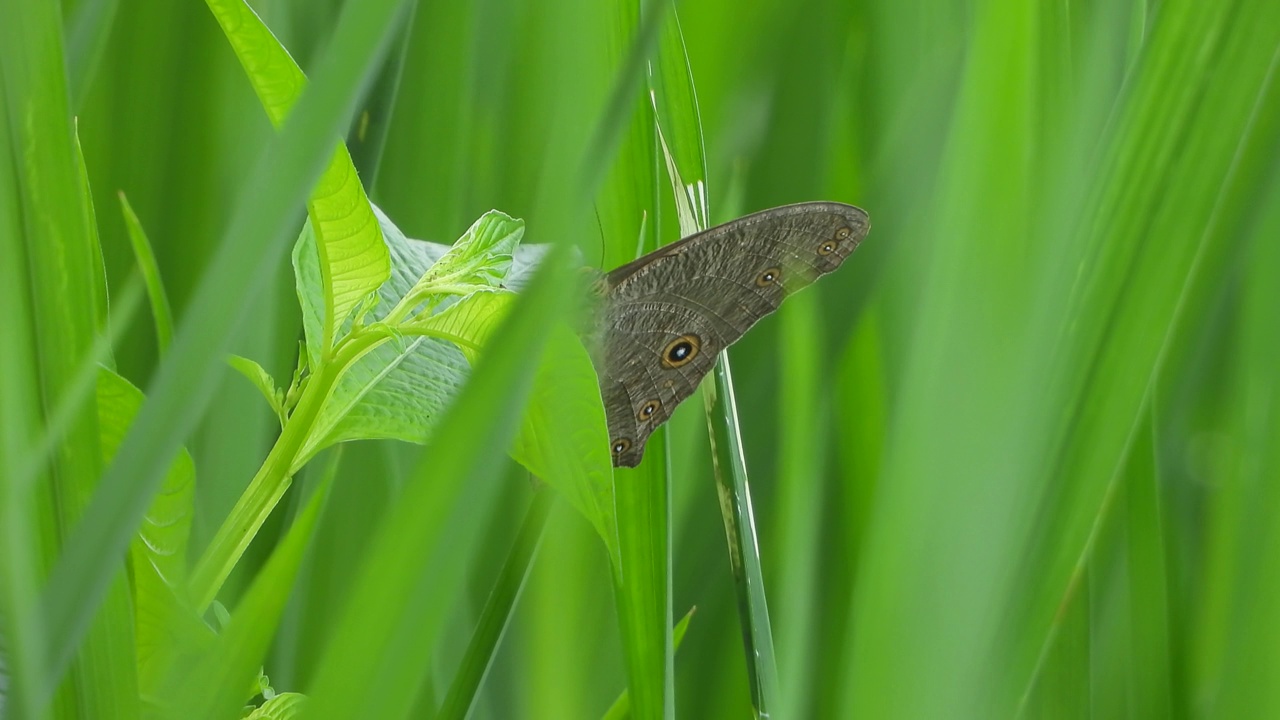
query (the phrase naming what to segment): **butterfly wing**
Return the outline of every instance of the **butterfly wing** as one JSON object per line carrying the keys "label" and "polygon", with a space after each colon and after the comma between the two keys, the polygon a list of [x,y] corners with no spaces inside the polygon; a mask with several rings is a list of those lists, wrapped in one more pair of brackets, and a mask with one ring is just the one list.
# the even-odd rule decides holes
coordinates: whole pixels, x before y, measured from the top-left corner
{"label": "butterfly wing", "polygon": [[718,354],[746,333],[759,319],[777,309],[784,298],[838,268],[868,233],[868,214],[852,205],[815,201],[758,212],[683,239],[606,274],[600,290],[602,300],[595,327],[595,358],[608,421],[614,465],[632,467],[640,462],[648,436],[671,415],[677,405],[690,395],[714,364]]}

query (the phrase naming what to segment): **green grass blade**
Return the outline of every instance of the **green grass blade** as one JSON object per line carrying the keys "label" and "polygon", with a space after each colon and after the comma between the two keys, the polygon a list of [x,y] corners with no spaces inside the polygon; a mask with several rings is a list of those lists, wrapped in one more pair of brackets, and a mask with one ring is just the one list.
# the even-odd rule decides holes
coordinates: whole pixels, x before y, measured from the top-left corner
{"label": "green grass blade", "polygon": [[161,367],[135,423],[113,463],[99,481],[83,519],[75,529],[49,579],[44,595],[51,634],[51,679],[60,676],[116,573],[110,559],[121,557],[161,481],[168,460],[194,424],[215,389],[213,383],[229,337],[284,253],[294,215],[324,165],[324,155],[349,113],[401,5],[397,0],[380,0],[362,4],[345,18],[319,67],[314,85],[300,100],[294,119],[286,123],[280,138],[270,144],[245,183],[222,244],[192,298],[168,359]]}
{"label": "green grass blade", "polygon": [[172,313],[151,245],[141,224],[123,191],[119,195],[125,221],[139,271],[145,283],[151,308],[156,335],[158,351],[162,358],[170,346],[173,333]]}
{"label": "green grass blade", "polygon": [[535,493],[515,541],[497,579],[492,587],[473,634],[436,717],[440,720],[463,720],[471,712],[477,694],[493,662],[494,656],[511,620],[512,613],[522,591],[532,563],[541,541],[549,512],[555,499],[551,492],[544,490]]}
{"label": "green grass blade", "polygon": [[415,2],[407,11],[397,38],[369,92],[368,101],[346,143],[351,154],[353,166],[369,185],[368,192],[376,195],[376,188],[390,126],[397,104],[397,99],[414,35],[412,31],[419,6]]}
{"label": "green grass blade", "polygon": [[25,448],[23,468],[13,479],[16,484],[30,485],[41,472],[41,468],[75,422],[78,413],[91,402],[101,368],[110,364],[112,346],[119,339],[128,323],[142,307],[143,285],[140,276],[134,275],[122,288],[115,299],[113,317],[108,332],[97,337],[89,355],[81,363],[61,400],[49,415],[36,442]]}
{"label": "green grass blade", "polygon": [[646,446],[646,459],[635,469],[615,468],[614,477],[619,529],[620,563],[614,570],[615,601],[626,654],[630,693],[637,717],[646,718],[670,717],[673,713],[674,689],[669,679],[672,672],[670,631],[671,621],[670,476],[666,432],[660,430],[651,436]]}
{"label": "green grass blade", "polygon": [[[602,717],[606,720],[621,720],[630,717],[631,711],[630,693],[625,689]],[[693,606],[681,619],[672,631],[673,643],[673,652],[678,651],[688,629],[690,622],[697,608]]]}
{"label": "green grass blade", "polygon": [[1231,481],[1224,503],[1238,497],[1240,502],[1211,518],[1213,542],[1225,535],[1235,537],[1234,547],[1224,548],[1231,553],[1214,572],[1228,574],[1235,597],[1215,609],[1221,617],[1206,616],[1206,630],[1218,630],[1223,651],[1220,665],[1201,666],[1211,671],[1194,679],[1195,685],[1212,700],[1206,715],[1218,717],[1267,716],[1280,710],[1280,695],[1271,679],[1280,667],[1277,645],[1280,629],[1274,610],[1280,591],[1280,524],[1273,513],[1280,496],[1275,478],[1280,477],[1280,391],[1275,362],[1280,355],[1280,332],[1276,328],[1274,311],[1280,301],[1280,251],[1275,239],[1280,231],[1280,177],[1273,163],[1266,192],[1257,194],[1262,209],[1248,233],[1250,240],[1243,255],[1239,326],[1233,345],[1234,385],[1226,411],[1226,429],[1240,441],[1239,452],[1225,476]]}
{"label": "green grass blade", "polygon": [[[101,293],[101,255],[90,220],[67,94],[65,60],[62,50],[62,20],[58,3],[7,4],[0,9],[0,65],[15,163],[9,171],[18,178],[22,201],[34,330],[39,362],[39,391],[48,417],[72,390],[79,367],[92,350],[103,312],[98,306]],[[74,702],[81,713],[112,717],[131,717],[138,713],[135,667],[131,646],[132,622],[118,554],[102,561],[104,605],[101,613],[84,618],[87,635],[71,678]],[[51,460],[49,489],[56,513],[44,531],[51,544],[44,549],[52,554],[56,537],[65,538],[80,519],[101,470],[96,419],[91,405],[81,404]],[[39,694],[34,702],[42,703],[50,696],[72,654],[54,653],[52,658],[66,660],[42,679],[48,690]],[[57,620],[48,617],[46,627],[55,629]]]}
{"label": "green grass blade", "polygon": [[86,0],[74,6],[74,13],[69,23],[70,28],[67,44],[69,89],[72,109],[77,113],[84,104],[85,98],[100,65],[113,28],[119,5],[119,0]]}
{"label": "green grass blade", "polygon": [[821,388],[823,343],[819,320],[820,298],[815,291],[790,297],[781,318],[782,329],[778,357],[779,395],[782,399],[781,411],[787,419],[780,429],[780,466],[777,478],[778,557],[786,559],[777,573],[775,615],[780,632],[777,647],[778,665],[782,670],[775,713],[781,718],[800,718],[814,714],[805,704],[814,694],[812,686],[817,669],[813,664],[818,637],[810,601],[817,593],[819,579],[823,577],[820,549],[824,498],[828,493],[826,461],[827,449],[821,444],[826,435],[821,430],[823,405]]}
{"label": "green grass blade", "polygon": [[1153,411],[1143,422],[1131,454],[1124,481],[1127,532],[1128,580],[1130,600],[1129,614],[1133,647],[1125,709],[1137,717],[1171,717],[1173,713],[1173,687],[1171,621],[1163,506],[1161,502],[1161,478],[1155,462],[1156,448],[1153,432]]}
{"label": "green grass blade", "polygon": [[0,460],[0,636],[3,640],[0,674],[5,680],[4,706],[11,717],[38,717],[41,713],[40,690],[45,664],[45,633],[37,588],[43,569],[37,505],[30,476],[44,474],[43,452],[38,463],[31,463],[27,454],[41,427],[38,362],[34,340],[22,222],[21,197],[11,151],[8,113],[0,113],[0,208],[0,252],[8,261],[0,264],[0,318],[0,345],[7,349],[0,356]]}
{"label": "green grass blade", "polygon": [[[648,440],[645,461],[636,469],[616,468],[613,473],[617,520],[619,560],[613,567],[615,615],[620,629],[629,690],[638,718],[670,717],[675,713],[671,629],[671,478],[666,427],[659,428]],[[599,262],[605,271],[657,248],[660,223],[659,169],[652,104],[646,100],[646,84],[642,84],[647,60],[669,21],[669,4],[660,0],[633,4],[617,3],[611,10],[615,18],[610,27],[610,60],[618,69],[610,100],[591,145],[603,184],[596,196],[596,214],[604,247]],[[601,162],[616,142],[620,146],[616,164]],[[597,258],[597,249],[584,242],[587,257]]]}
{"label": "green grass blade", "polygon": [[767,717],[778,699],[778,679],[772,632],[755,529],[755,520],[747,478],[732,377],[723,355],[714,374],[714,386],[704,383],[703,396],[709,430],[713,438],[712,449],[716,483],[737,598],[739,619],[753,707],[758,717]]}
{"label": "green grass blade", "polygon": [[[1276,88],[1266,80],[1280,35],[1272,9],[1243,2],[1233,15],[1224,8],[1195,6],[1163,15],[1165,22],[1152,36],[1146,74],[1136,81],[1134,97],[1152,101],[1131,106],[1120,125],[1123,138],[1141,137],[1144,143],[1125,146],[1117,161],[1113,192],[1103,199],[1100,256],[1069,318],[1106,317],[1108,322],[1084,325],[1090,330],[1076,335],[1069,385],[1079,398],[1074,428],[1064,433],[1061,476],[1093,479],[1071,486],[1063,507],[1061,525],[1049,528],[1056,550],[1052,572],[1057,588],[1062,588],[1079,558],[1088,554],[1092,523],[1082,521],[1096,511],[1127,450],[1152,378],[1162,365],[1202,258],[1215,253],[1214,246],[1239,240],[1234,228],[1223,224],[1222,209],[1236,192],[1240,153],[1263,129],[1251,123],[1260,105],[1274,105]],[[1183,76],[1188,42],[1198,44],[1206,60],[1224,67],[1247,68],[1226,85],[1206,80],[1202,86],[1186,88]],[[1043,597],[1036,618],[1037,628],[1047,626],[1058,600]],[[1213,132],[1184,136],[1189,127],[1214,127]],[[1165,239],[1157,245],[1142,240],[1151,236]],[[1157,212],[1162,207],[1178,207],[1177,213]],[[1123,348],[1109,339],[1126,338]]]}
{"label": "green grass blade", "polygon": [[[90,235],[89,243],[94,252],[94,256],[91,261],[95,277],[94,284],[98,314],[98,326],[111,332],[109,321],[109,311],[110,305],[101,243],[89,176],[79,135],[78,122],[73,122],[76,164],[81,183],[82,209],[85,219],[85,226],[89,228]],[[103,362],[114,367],[114,359],[109,347]]]}
{"label": "green grass blade", "polygon": [[[759,717],[767,717],[777,702],[777,670],[750,493],[735,400],[728,352],[722,352],[712,373],[713,381],[703,383],[703,395],[713,456],[713,466],[736,588],[753,707]],[[666,161],[682,237],[706,229],[710,215],[701,123],[692,76],[678,19],[667,25],[661,47],[661,60],[652,87],[659,138]]]}

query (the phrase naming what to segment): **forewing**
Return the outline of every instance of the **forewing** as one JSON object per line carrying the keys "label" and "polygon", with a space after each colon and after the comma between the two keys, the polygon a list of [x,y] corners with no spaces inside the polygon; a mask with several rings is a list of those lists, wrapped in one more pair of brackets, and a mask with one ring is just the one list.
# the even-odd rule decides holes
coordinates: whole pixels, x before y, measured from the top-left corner
{"label": "forewing", "polygon": [[736,341],[761,318],[777,309],[785,297],[839,267],[865,236],[870,225],[865,211],[839,203],[820,202],[786,206],[750,215],[684,239],[606,274],[596,332],[598,371],[607,414],[615,465],[633,467],[641,460],[647,438],[697,386],[714,364],[718,353]]}

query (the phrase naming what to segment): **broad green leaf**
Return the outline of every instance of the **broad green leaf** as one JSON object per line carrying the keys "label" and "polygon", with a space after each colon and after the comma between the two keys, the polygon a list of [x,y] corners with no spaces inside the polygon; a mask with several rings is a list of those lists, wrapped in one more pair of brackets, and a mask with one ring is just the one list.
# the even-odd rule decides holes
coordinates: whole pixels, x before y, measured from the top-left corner
{"label": "broad green leaf", "polygon": [[[201,623],[185,602],[187,548],[193,515],[195,470],[191,457],[183,448],[172,463],[159,493],[155,496],[129,552],[133,593],[139,685],[145,695],[154,688],[166,661],[187,641],[194,641],[201,633]],[[97,395],[98,420],[104,464],[109,463],[143,402],[143,393],[122,377],[103,367],[98,374]]]}
{"label": "broad green leaf", "polygon": [[280,694],[272,698],[246,716],[243,720],[293,720],[301,717],[307,699],[305,695],[290,692]]}
{"label": "broad green leaf", "polygon": [[253,360],[236,355],[229,355],[228,363],[255,386],[263,395],[283,425],[286,419],[286,415],[283,405],[284,398],[283,393],[275,384],[274,380],[268,372]]}
{"label": "broad green leaf", "polygon": [[[464,355],[451,341],[427,337],[405,337],[403,343],[388,341],[362,358],[340,379],[298,461],[302,462],[322,448],[338,442],[358,439],[389,438],[422,444],[428,438],[444,408],[451,402],[470,370]],[[377,211],[393,260],[393,277],[379,289],[379,300],[366,324],[382,319],[450,248],[444,245],[406,238],[388,217]],[[293,254],[298,293],[312,368],[317,367],[320,355],[312,340],[320,329],[320,284],[314,238],[305,228]],[[516,247],[510,272],[503,280],[508,288],[518,290],[545,253],[545,246]],[[469,236],[504,237],[519,230],[517,224],[499,212],[482,217],[480,233],[469,232]]]}
{"label": "broad green leaf", "polygon": [[[345,145],[340,144],[308,200],[308,220],[318,241],[315,245],[322,288],[323,312],[320,333],[309,343],[324,355],[331,349],[339,330],[355,308],[382,285],[390,275],[390,259],[378,223]],[[287,51],[243,0],[207,0],[207,4],[217,19],[232,46],[273,125],[280,127],[305,86],[307,80]]]}
{"label": "broad green leaf", "polygon": [[125,221],[137,264],[140,272],[145,282],[154,320],[158,352],[162,357],[170,344],[173,332],[172,313],[150,242],[141,223],[130,204],[124,192],[120,191],[119,196]]}
{"label": "broad green leaf", "polygon": [[567,326],[557,325],[540,361],[531,398],[511,452],[512,456],[532,473],[553,486],[594,525],[606,545],[612,564],[620,562],[612,467],[603,405],[599,392],[598,379],[588,354],[576,335]]}

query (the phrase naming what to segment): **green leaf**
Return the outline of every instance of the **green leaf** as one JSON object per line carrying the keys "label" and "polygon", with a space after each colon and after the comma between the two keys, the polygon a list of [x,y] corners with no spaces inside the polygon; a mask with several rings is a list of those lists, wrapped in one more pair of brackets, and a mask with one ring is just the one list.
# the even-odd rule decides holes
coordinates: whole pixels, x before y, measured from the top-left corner
{"label": "green leaf", "polygon": [[302,717],[302,712],[305,707],[307,698],[304,694],[288,692],[279,694],[266,702],[244,718],[244,720],[291,720]]}
{"label": "green leaf", "polygon": [[540,360],[532,394],[511,452],[512,456],[532,473],[557,489],[595,528],[604,542],[615,567],[620,561],[612,466],[603,405],[600,397],[598,379],[588,354],[578,337],[567,326],[560,324],[553,329],[551,339]]}
{"label": "green leaf", "polygon": [[[423,444],[431,434],[443,410],[453,399],[470,371],[464,353],[450,341],[432,337],[408,337],[401,348],[386,342],[356,362],[338,382],[298,460],[302,462],[324,447],[340,442],[359,439],[386,438]],[[433,266],[451,250],[449,246],[406,238],[388,217],[377,211],[393,260],[393,277],[379,289],[379,300],[366,323],[374,323],[386,316]],[[305,228],[292,254],[311,365],[317,368],[320,354],[312,341],[319,329],[321,291],[313,235]],[[547,251],[545,246],[517,246],[510,271],[503,280],[509,289],[519,289]],[[505,238],[518,231],[518,221],[501,221],[505,216],[497,212],[484,224],[486,237]]]}
{"label": "green leaf", "polygon": [[[201,634],[202,624],[186,602],[187,548],[194,511],[194,465],[188,451],[181,449],[166,474],[162,488],[152,501],[137,535],[130,545],[129,558],[131,566],[139,686],[145,695],[155,689],[160,673],[175,654]],[[144,400],[143,393],[122,377],[103,367],[98,374],[97,393],[98,420],[104,464],[109,464]]]}
{"label": "green leaf", "polygon": [[[395,262],[393,278],[379,290],[382,300],[370,314],[380,320],[402,301],[408,289],[407,277],[422,277],[415,287],[448,285],[482,289],[432,315],[405,323],[399,330],[408,336],[403,344],[384,343],[357,361],[338,383],[295,463],[295,469],[324,447],[355,439],[395,439],[422,444],[428,440],[443,409],[451,402],[488,337],[510,305],[511,293],[482,291],[500,284],[519,289],[547,248],[517,246],[524,224],[498,212],[485,213],[452,248],[407,238],[379,211]],[[596,528],[613,558],[617,556],[617,538],[608,443],[595,371],[579,339],[566,327],[558,327],[547,355],[540,360],[533,397],[511,452],[516,460],[561,492]],[[305,324],[313,328],[318,317],[315,263],[307,261],[307,236],[305,232],[293,254]]]}
{"label": "green leaf", "polygon": [[[434,263],[402,300],[404,312],[413,311],[413,305],[439,294],[465,295],[478,290],[501,287],[512,265],[512,255],[524,234],[524,222],[492,209],[480,217],[444,255]],[[394,310],[390,322],[398,320]]]}
{"label": "green leaf", "polygon": [[268,372],[253,360],[236,355],[230,355],[227,363],[251,382],[263,395],[283,425],[287,418],[284,406],[284,394],[275,384],[274,380]]}
{"label": "green leaf", "polygon": [[335,629],[314,678],[316,718],[406,717],[437,647],[450,610],[458,598],[483,527],[474,518],[485,515],[501,489],[496,474],[501,465],[494,448],[505,446],[514,434],[536,370],[525,359],[539,354],[550,338],[547,317],[568,303],[567,268],[549,262],[538,274],[528,293],[520,298],[494,338],[492,352],[486,353],[432,440],[409,484],[387,513],[354,580],[353,593]]}
{"label": "green leaf", "polygon": [[[324,311],[319,335],[309,344],[322,354],[328,353],[338,336],[339,330],[359,304],[382,285],[390,275],[390,258],[377,221],[345,145],[339,144],[331,160],[311,194],[308,204],[308,223],[317,239],[316,248]],[[306,78],[284,48],[244,0],[207,0],[207,4],[215,16],[232,46],[273,125],[280,128],[306,85]]]}
{"label": "green leaf", "polygon": [[153,316],[159,354],[163,357],[170,345],[173,332],[173,323],[171,310],[155,258],[149,241],[140,221],[131,206],[124,192],[120,191],[119,196],[126,225],[138,267],[145,282]]}

